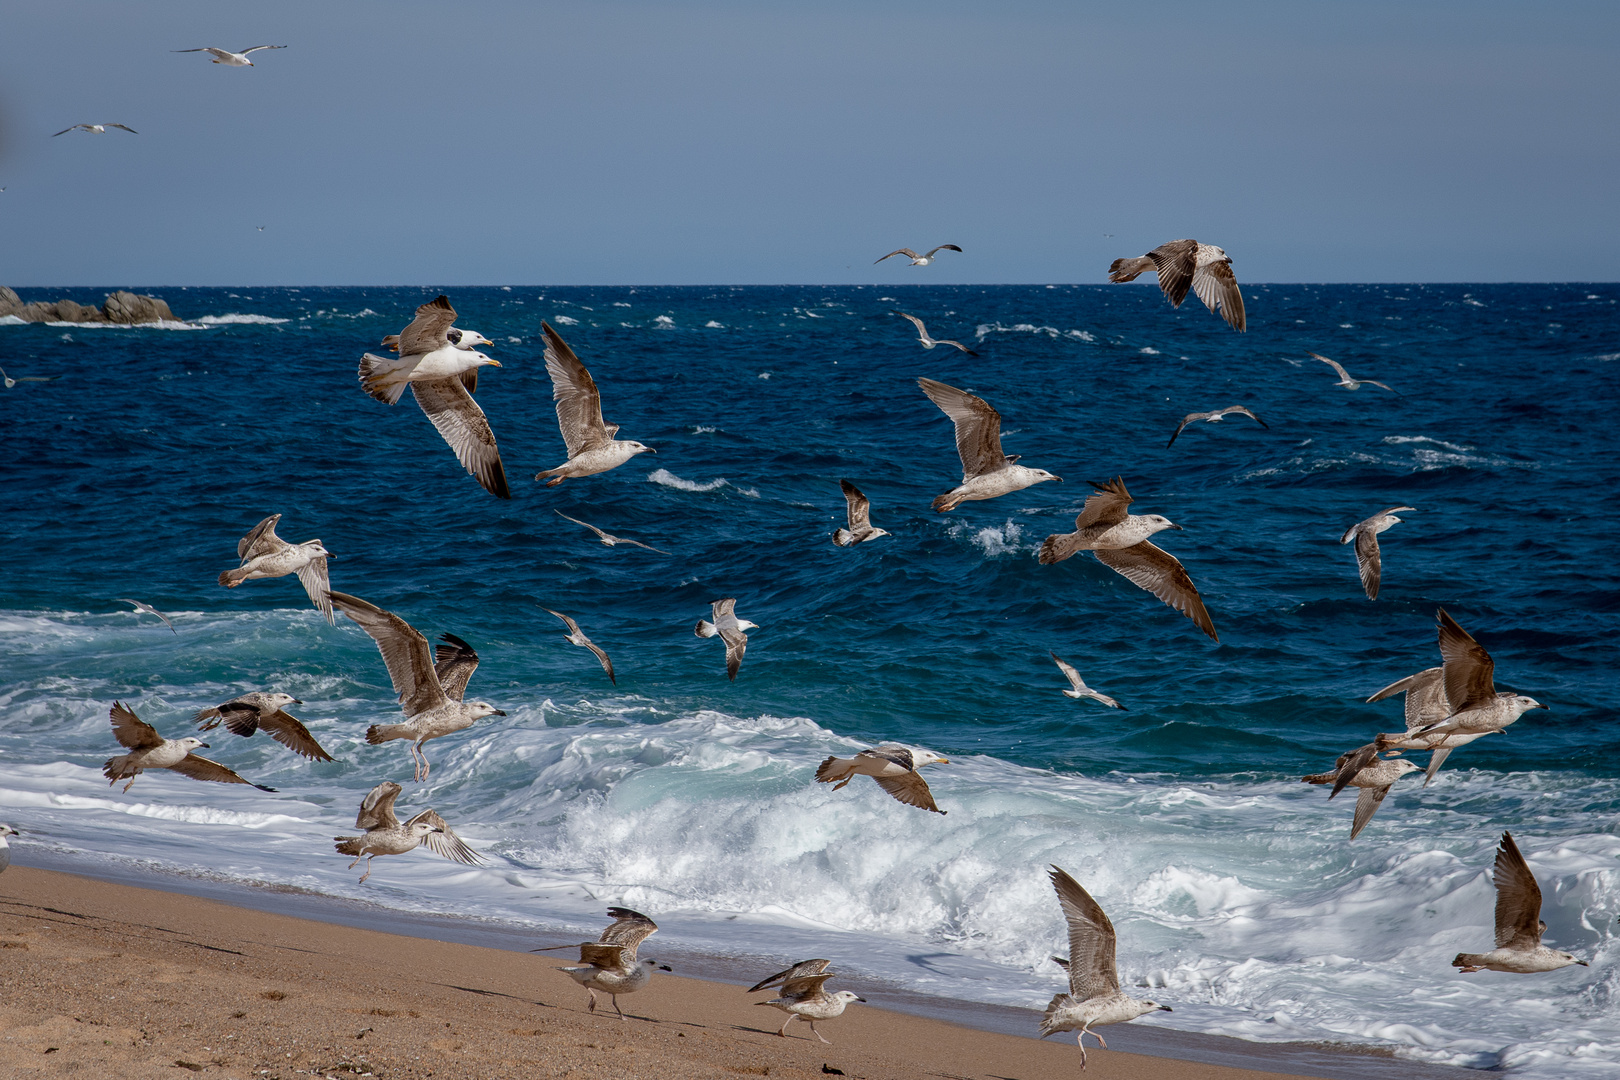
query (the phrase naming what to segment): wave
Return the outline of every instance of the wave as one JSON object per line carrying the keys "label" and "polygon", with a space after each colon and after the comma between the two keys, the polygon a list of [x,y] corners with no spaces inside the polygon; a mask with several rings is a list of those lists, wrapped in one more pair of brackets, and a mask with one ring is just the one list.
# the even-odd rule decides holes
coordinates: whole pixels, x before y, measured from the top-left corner
{"label": "wave", "polygon": [[[339,318],[355,320],[370,317],[376,317],[380,314],[366,306],[358,312],[348,313],[333,309],[318,309],[312,317],[319,318]],[[312,316],[304,316],[307,318]]]}
{"label": "wave", "polygon": [[732,484],[724,477],[700,483],[683,479],[663,468],[659,468],[647,476],[648,481],[679,490],[691,492],[708,492],[730,487],[748,497],[759,498],[759,492],[755,489],[742,487]]}
{"label": "wave", "polygon": [[52,327],[79,329],[133,330],[148,329],[188,331],[204,330],[208,327],[197,323],[174,320],[156,320],[156,321],[128,324],[114,323],[51,321],[43,324]]}
{"label": "wave", "polygon": [[1002,525],[977,528],[960,522],[954,523],[946,533],[954,538],[966,537],[987,556],[992,558],[1027,550],[1034,550],[1033,546],[1020,544],[1023,534],[1022,527],[1010,518]]}
{"label": "wave", "polygon": [[976,329],[976,338],[981,341],[991,333],[1026,333],[1043,334],[1054,339],[1063,338],[1088,342],[1094,342],[1098,339],[1088,331],[1078,330],[1060,330],[1056,327],[1026,323],[1004,325],[999,322],[979,324]]}
{"label": "wave", "polygon": [[558,315],[552,320],[561,325],[572,326],[579,325],[579,320],[565,315]]}
{"label": "wave", "polygon": [[288,323],[291,319],[274,317],[256,314],[247,314],[232,313],[218,316],[203,316],[195,321],[204,325],[267,325]]}
{"label": "wave", "polygon": [[28,325],[27,320],[24,320],[17,316],[8,314],[0,317],[0,325]]}

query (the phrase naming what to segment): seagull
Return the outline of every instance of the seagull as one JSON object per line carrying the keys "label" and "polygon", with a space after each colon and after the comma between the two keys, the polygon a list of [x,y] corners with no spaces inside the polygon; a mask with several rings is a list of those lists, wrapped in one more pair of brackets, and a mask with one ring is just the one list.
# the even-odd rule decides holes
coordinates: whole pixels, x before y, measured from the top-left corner
{"label": "seagull", "polygon": [[617,544],[624,543],[640,547],[661,554],[668,554],[670,553],[635,540],[616,536],[608,533],[586,522],[571,517],[558,510],[554,512],[570,521],[583,526],[595,533],[603,545],[611,547]]}
{"label": "seagull", "polygon": [[1052,652],[1052,658],[1060,670],[1067,678],[1072,688],[1061,691],[1064,695],[1074,699],[1090,698],[1110,707],[1126,711],[1125,707],[1112,698],[1088,687],[1084,682],[1076,668]]}
{"label": "seagull", "polygon": [[[1437,610],[1439,646],[1443,661],[1443,675],[1446,700],[1453,711],[1449,716],[1406,733],[1405,739],[1427,735],[1482,734],[1500,731],[1515,722],[1527,710],[1548,707],[1527,696],[1495,691],[1493,682],[1494,662],[1488,653],[1442,609]],[[1388,749],[1404,737],[1381,734],[1376,738],[1379,750]]]}
{"label": "seagull", "polygon": [[1340,544],[1347,544],[1354,540],[1355,548],[1362,585],[1369,600],[1375,600],[1379,593],[1381,578],[1381,561],[1380,548],[1377,535],[1404,520],[1394,515],[1399,512],[1416,512],[1416,508],[1402,505],[1388,508],[1350,527],[1341,538]]}
{"label": "seagull", "polygon": [[246,66],[256,66],[247,58],[249,54],[257,51],[288,48],[284,45],[262,45],[243,49],[237,53],[217,48],[207,47],[183,50],[170,50],[174,53],[184,53],[207,52],[213,57],[211,63],[237,67]]}
{"label": "seagull", "polygon": [[1548,925],[1539,918],[1542,901],[1540,889],[1510,833],[1504,832],[1495,859],[1493,877],[1497,892],[1495,915],[1495,950],[1478,954],[1459,953],[1451,963],[1463,973],[1472,973],[1484,969],[1512,973],[1535,973],[1555,970],[1572,965],[1589,966],[1588,962],[1540,944]]}
{"label": "seagull", "polygon": [[133,134],[139,134],[134,129],[118,123],[109,123],[107,124],[77,124],[69,128],[56,133],[51,137],[57,137],[70,131],[81,130],[92,133],[101,134],[105,133],[107,128],[117,128]]}
{"label": "seagull", "polygon": [[407,720],[402,723],[369,726],[366,741],[374,745],[397,739],[411,740],[410,752],[416,767],[416,781],[426,780],[431,768],[421,748],[426,741],[466,729],[482,717],[507,715],[485,701],[463,702],[464,688],[478,662],[477,654],[464,641],[447,634],[442,637],[450,645],[438,647],[436,656],[425,637],[402,619],[356,597],[334,591],[328,594],[332,603],[352,619],[376,641]]}
{"label": "seagull", "polygon": [[161,619],[177,637],[177,631],[170,620],[151,605],[141,601],[123,598],[117,598],[117,602],[127,603],[133,606],[137,613],[145,613],[153,615]]}
{"label": "seagull", "polygon": [[247,781],[226,766],[194,754],[196,748],[209,748],[209,744],[194,737],[171,740],[165,739],[150,725],[142,721],[120,702],[115,702],[109,713],[114,735],[130,753],[109,759],[104,763],[103,770],[111,785],[122,779],[128,779],[122,791],[127,793],[137,776],[146,769],[166,768],[196,780],[249,785],[270,793],[277,789]]}
{"label": "seagull", "polygon": [[1166,242],[1140,258],[1114,260],[1109,269],[1109,282],[1128,282],[1145,272],[1156,272],[1161,289],[1173,306],[1179,308],[1190,287],[1212,313],[1219,313],[1231,327],[1240,332],[1247,328],[1243,300],[1231,268],[1231,259],[1221,248],[1188,239]]}
{"label": "seagull", "polygon": [[0,823],[0,871],[4,871],[10,864],[10,847],[7,839],[9,836],[20,835],[19,831],[7,824]]}
{"label": "seagull", "polygon": [[928,750],[914,750],[897,743],[886,743],[858,753],[851,758],[827,757],[818,767],[815,778],[817,782],[826,783],[837,781],[833,790],[838,790],[845,786],[857,775],[867,775],[895,799],[905,804],[941,814],[948,813],[937,807],[927,784],[918,771],[925,765],[950,763],[947,758]]}
{"label": "seagull", "polygon": [[711,603],[713,622],[699,619],[695,627],[695,635],[701,638],[721,637],[726,646],[726,661],[728,678],[734,681],[745,653],[747,645],[746,630],[757,629],[758,625],[746,619],[738,619],[735,615],[735,598],[725,598]]}
{"label": "seagull", "polygon": [[1380,806],[1394,782],[1409,773],[1419,771],[1419,767],[1406,759],[1379,759],[1377,743],[1370,743],[1338,757],[1333,772],[1302,777],[1302,782],[1319,785],[1333,784],[1330,800],[1348,785],[1361,789],[1357,799],[1350,838],[1354,840]]}
{"label": "seagull", "polygon": [[[42,377],[38,376],[28,376],[13,378],[6,374],[3,368],[0,368],[0,379],[6,389],[11,389],[19,382],[43,382],[55,380],[61,376]],[[5,191],[3,187],[0,191]]]}
{"label": "seagull", "polygon": [[848,990],[830,994],[823,989],[825,982],[837,974],[826,970],[830,962],[824,959],[801,961],[788,970],[774,974],[748,990],[751,994],[770,986],[781,986],[779,996],[756,1005],[775,1007],[789,1014],[777,1035],[786,1038],[787,1028],[796,1019],[803,1019],[809,1023],[812,1032],[821,1043],[831,1044],[815,1027],[815,1021],[835,1018],[844,1012],[848,1004],[855,1002],[865,1003],[865,999]]}
{"label": "seagull", "polygon": [[955,244],[943,244],[932,249],[925,254],[921,255],[908,248],[898,249],[875,261],[874,265],[896,255],[903,255],[909,258],[911,266],[926,266],[931,264],[937,252],[941,250],[951,250],[959,253],[963,250]]}
{"label": "seagull", "polygon": [[487,491],[499,498],[509,499],[511,495],[496,441],[485,415],[472,396],[477,384],[477,367],[502,365],[476,349],[475,345],[492,343],[481,335],[452,327],[457,313],[446,296],[442,295],[417,308],[414,319],[397,338],[398,358],[385,358],[366,352],[359,365],[359,381],[369,395],[390,405],[395,404],[408,384],[421,409],[455,453],[462,465]]}
{"label": "seagull", "polygon": [[278,513],[266,517],[238,542],[237,549],[240,561],[239,568],[220,573],[218,584],[233,589],[248,580],[277,577],[295,573],[315,606],[335,626],[335,621],[328,595],[329,582],[327,560],[332,557],[318,538],[295,545],[283,541],[274,530],[282,515]]}
{"label": "seagull", "polygon": [[1446,697],[1442,667],[1432,667],[1386,686],[1367,699],[1368,703],[1377,702],[1398,693],[1405,693],[1404,714],[1407,731],[1406,736],[1386,736],[1385,748],[1389,750],[1388,757],[1398,757],[1403,750],[1432,750],[1423,786],[1427,787],[1451,751],[1492,733],[1413,736],[1414,732],[1450,716],[1453,711]]}
{"label": "seagull", "polygon": [[926,395],[953,421],[957,447],[963,470],[963,480],[960,485],[935,499],[932,505],[935,512],[948,512],[964,502],[992,499],[1049,480],[1061,482],[1061,478],[1042,469],[1035,469],[1015,464],[1021,455],[1004,455],[1000,439],[1000,414],[981,398],[938,381],[920,377],[918,384]]}
{"label": "seagull", "polygon": [[1076,520],[1076,532],[1047,536],[1037,557],[1043,566],[1061,562],[1081,550],[1092,550],[1100,561],[1188,617],[1213,640],[1219,640],[1210,617],[1193,582],[1178,560],[1152,543],[1147,537],[1164,530],[1182,528],[1160,515],[1130,515],[1127,508],[1133,501],[1120,478],[1105,484],[1091,483],[1097,490],[1087,500]]}
{"label": "seagull", "polygon": [[1350,390],[1355,390],[1364,385],[1373,385],[1398,394],[1385,383],[1371,380],[1357,380],[1351,377],[1344,367],[1336,361],[1311,351],[1309,355],[1318,360],[1330,365],[1340,377],[1340,381],[1334,385],[1340,386]]}
{"label": "seagull", "polygon": [[386,780],[365,795],[354,826],[364,831],[364,836],[334,836],[336,850],[339,854],[356,856],[347,869],[352,870],[362,858],[366,858],[366,869],[358,883],[363,884],[369,877],[372,859],[379,855],[403,854],[422,846],[451,861],[471,865],[482,863],[482,857],[462,841],[441,816],[431,809],[423,810],[404,823],[400,823],[394,811],[394,802],[403,789],[400,784]]}
{"label": "seagull", "polygon": [[[589,991],[588,1011],[595,1013],[598,991],[608,994],[621,1020],[627,1019],[617,1003],[617,996],[639,990],[649,982],[654,970],[672,971],[671,967],[651,959],[637,961],[638,945],[659,928],[645,915],[625,907],[609,907],[607,914],[615,920],[595,943],[580,943],[581,966],[560,968]],[[538,953],[547,949],[530,950]]]}
{"label": "seagull", "polygon": [[334,761],[299,720],[284,711],[287,704],[303,704],[300,700],[281,692],[268,693],[255,691],[240,696],[218,706],[200,710],[193,718],[200,730],[213,730],[223,722],[228,731],[242,737],[250,737],[261,729],[278,742],[304,757],[318,761]]}
{"label": "seagull", "polygon": [[607,654],[584,634],[575,620],[568,616],[548,608],[544,608],[550,613],[557,617],[567,625],[569,632],[565,639],[574,645],[588,649],[597,657],[612,683],[616,686],[616,678],[612,664]]}
{"label": "seagull", "polygon": [[873,527],[870,522],[870,502],[862,492],[846,479],[839,481],[846,500],[848,528],[841,528],[832,533],[832,540],[838,546],[847,547],[883,536],[891,535],[888,531]]}
{"label": "seagull", "polygon": [[930,337],[922,320],[910,314],[897,312],[904,318],[912,322],[918,331],[920,341],[925,349],[932,349],[939,345],[952,345],[970,356],[979,356],[975,351],[955,340],[943,339],[934,339]]}
{"label": "seagull", "polygon": [[1116,964],[1116,933],[1108,917],[1084,888],[1062,869],[1052,865],[1049,873],[1068,928],[1069,956],[1062,964],[1068,972],[1070,992],[1052,997],[1041,1022],[1042,1039],[1064,1031],[1076,1031],[1082,1055],[1082,1071],[1087,1064],[1083,1036],[1088,1033],[1097,1037],[1100,1047],[1106,1049],[1106,1041],[1090,1027],[1133,1020],[1152,1011],[1172,1011],[1170,1007],[1131,997],[1121,991]]}
{"label": "seagull", "polygon": [[601,409],[600,394],[590,374],[573,351],[547,322],[542,322],[542,330],[547,342],[544,357],[552,381],[559,428],[565,442],[568,458],[563,465],[536,474],[536,480],[549,478],[546,486],[556,486],[566,479],[592,475],[616,468],[640,453],[657,451],[636,441],[615,439],[620,425],[605,423]]}
{"label": "seagull", "polygon": [[1241,414],[1253,419],[1263,427],[1269,430],[1269,425],[1243,405],[1233,405],[1225,408],[1206,412],[1198,412],[1187,414],[1183,419],[1167,444],[1167,449],[1172,446],[1181,433],[1188,425],[1199,421],[1218,422],[1229,414]]}

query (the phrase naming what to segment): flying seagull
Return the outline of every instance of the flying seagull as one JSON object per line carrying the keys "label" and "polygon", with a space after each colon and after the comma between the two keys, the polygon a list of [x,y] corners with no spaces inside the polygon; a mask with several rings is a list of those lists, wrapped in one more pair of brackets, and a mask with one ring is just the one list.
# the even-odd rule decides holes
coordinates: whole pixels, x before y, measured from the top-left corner
{"label": "flying seagull", "polygon": [[909,258],[911,266],[927,266],[933,261],[937,252],[941,250],[949,250],[961,253],[961,248],[953,244],[943,244],[932,249],[925,254],[921,255],[908,248],[898,249],[875,261],[874,265],[896,255],[903,255]]}
{"label": "flying seagull", "polygon": [[1494,732],[1471,734],[1441,734],[1413,735],[1418,731],[1449,717],[1454,712],[1446,697],[1443,667],[1432,667],[1386,686],[1367,699],[1368,703],[1376,702],[1400,693],[1404,694],[1404,717],[1407,731],[1405,737],[1394,735],[1384,736],[1389,758],[1399,756],[1403,750],[1431,750],[1424,786],[1428,786],[1451,751]]}
{"label": "flying seagull", "polygon": [[359,882],[363,884],[370,876],[372,859],[379,855],[403,854],[421,846],[451,861],[471,865],[483,862],[482,857],[464,843],[442,818],[430,808],[420,812],[402,824],[395,815],[394,802],[403,789],[400,784],[385,780],[365,795],[354,826],[364,831],[364,836],[334,836],[337,853],[355,856],[349,866],[351,870],[365,857],[366,868]]}
{"label": "flying seagull", "polygon": [[104,763],[103,773],[110,781],[110,786],[120,780],[128,780],[122,791],[128,792],[138,774],[148,769],[168,769],[196,780],[249,785],[268,792],[277,790],[247,781],[226,766],[194,754],[196,748],[209,748],[209,744],[195,737],[187,737],[177,740],[164,739],[156,730],[119,702],[115,702],[109,714],[114,734],[119,743],[131,752],[111,758]]}
{"label": "flying seagull", "polygon": [[1397,393],[1385,383],[1371,380],[1357,380],[1350,376],[1344,367],[1336,361],[1311,351],[1310,356],[1331,366],[1340,377],[1340,381],[1334,385],[1340,386],[1350,390],[1355,390],[1364,385],[1370,385],[1377,386],[1393,393]]}
{"label": "flying seagull", "polygon": [[883,536],[891,535],[888,531],[872,526],[870,520],[870,502],[864,494],[846,479],[839,481],[846,500],[848,527],[837,529],[832,535],[833,542],[838,546],[847,547]]}
{"label": "flying seagull", "polygon": [[240,696],[218,706],[202,709],[193,717],[200,730],[212,730],[223,723],[228,731],[242,737],[250,737],[260,730],[301,756],[322,762],[335,760],[320,745],[303,724],[284,710],[287,704],[303,704],[300,700],[281,692],[263,692],[255,691]]}
{"label": "flying seagull", "polygon": [[571,517],[558,510],[554,512],[570,521],[583,526],[595,533],[602,544],[611,547],[621,543],[634,545],[656,553],[665,554],[669,553],[633,539],[625,538],[610,534],[591,524]]}
{"label": "flying seagull", "polygon": [[1485,969],[1513,973],[1532,973],[1556,970],[1571,965],[1588,966],[1588,962],[1541,944],[1547,925],[1539,917],[1542,901],[1540,889],[1510,833],[1504,832],[1495,860],[1493,876],[1497,892],[1495,915],[1495,950],[1479,954],[1459,953],[1451,963],[1465,974]]}
{"label": "flying seagull", "polygon": [[264,50],[288,48],[284,45],[263,45],[243,49],[237,53],[217,48],[207,47],[183,50],[170,50],[174,53],[185,53],[206,52],[212,56],[211,63],[237,67],[246,66],[256,66],[247,58],[250,53]]}
{"label": "flying seagull", "polygon": [[1418,766],[1407,760],[1379,759],[1377,743],[1371,743],[1339,756],[1332,772],[1303,777],[1302,782],[1318,785],[1333,784],[1330,800],[1346,786],[1357,786],[1360,790],[1355,808],[1350,839],[1354,840],[1380,806],[1393,784],[1403,776],[1419,770]]}
{"label": "flying seagull", "polygon": [[1147,537],[1164,530],[1182,528],[1160,515],[1129,515],[1128,508],[1133,501],[1120,478],[1105,484],[1091,483],[1097,490],[1087,500],[1075,523],[1075,533],[1048,535],[1039,551],[1039,562],[1045,566],[1065,560],[1080,550],[1092,550],[1100,561],[1188,617],[1213,640],[1219,640],[1210,617],[1192,580],[1178,560],[1152,543]]}
{"label": "flying seagull", "polygon": [[477,385],[477,367],[502,365],[476,349],[477,344],[492,344],[481,335],[452,327],[457,313],[446,296],[442,295],[418,308],[412,322],[399,334],[397,359],[365,353],[359,365],[359,381],[369,395],[388,404],[395,404],[408,384],[421,409],[455,453],[461,464],[487,491],[499,498],[509,499],[511,495],[496,441],[485,414],[472,397]]}
{"label": "flying seagull", "polygon": [[164,615],[152,606],[142,601],[124,598],[117,598],[117,602],[127,603],[133,606],[137,613],[144,613],[153,615],[161,619],[177,637],[177,631],[170,620]]}
{"label": "flying seagull", "polygon": [[1231,268],[1231,258],[1220,248],[1187,238],[1165,243],[1141,257],[1115,260],[1110,267],[1109,282],[1128,282],[1145,272],[1156,272],[1161,289],[1173,306],[1179,308],[1190,287],[1212,313],[1219,313],[1231,327],[1241,332],[1247,328],[1243,300]]}
{"label": "flying seagull", "polygon": [[923,321],[915,316],[902,312],[898,312],[902,317],[913,323],[918,332],[920,341],[926,349],[932,349],[938,345],[949,345],[957,348],[970,356],[978,356],[975,351],[955,340],[943,339],[933,339],[928,333]]}
{"label": "flying seagull", "polygon": [[1088,687],[1075,667],[1051,652],[1052,659],[1071,684],[1071,688],[1061,691],[1064,695],[1074,699],[1090,698],[1110,707],[1126,711],[1125,707],[1112,698]]}
{"label": "flying seagull", "polygon": [[[651,959],[637,961],[638,945],[658,929],[655,922],[643,914],[625,907],[610,907],[607,913],[614,921],[595,943],[580,943],[581,966],[560,968],[589,991],[588,1011],[595,1012],[598,991],[608,994],[621,1020],[626,1018],[617,1002],[617,996],[641,989],[650,981],[654,970],[672,971],[670,967]],[[538,953],[550,949],[530,950]]]}
{"label": "flying seagull", "polygon": [[1514,723],[1527,710],[1548,707],[1527,696],[1495,691],[1493,682],[1494,662],[1488,653],[1442,609],[1437,609],[1439,647],[1442,656],[1445,697],[1452,710],[1451,715],[1402,735],[1380,734],[1377,738],[1378,750],[1389,749],[1404,738],[1415,738],[1427,735],[1484,734],[1499,731]]}
{"label": "flying seagull", "polygon": [[1381,556],[1378,535],[1403,520],[1395,515],[1399,512],[1415,512],[1415,508],[1402,505],[1388,508],[1350,527],[1341,538],[1341,545],[1354,541],[1360,576],[1364,590],[1369,600],[1375,600],[1379,592],[1381,580]]}
{"label": "flying seagull", "polygon": [[1167,449],[1172,446],[1181,433],[1188,425],[1199,421],[1218,422],[1229,414],[1240,414],[1252,418],[1263,427],[1269,429],[1269,425],[1243,405],[1233,405],[1225,408],[1206,412],[1198,412],[1187,414],[1180,423],[1167,444]]}
{"label": "flying seagull", "polygon": [[439,646],[437,657],[424,636],[399,617],[354,596],[336,592],[329,593],[332,604],[351,618],[376,641],[407,720],[402,723],[369,726],[366,741],[374,745],[397,739],[411,740],[410,750],[418,782],[428,778],[430,766],[421,747],[426,741],[464,730],[483,717],[507,715],[485,701],[463,702],[464,688],[478,662],[477,654],[461,639],[444,634],[449,646]]}
{"label": "flying seagull", "polygon": [[824,959],[801,961],[786,971],[776,973],[752,987],[748,992],[753,993],[770,986],[781,986],[778,997],[755,1004],[777,1008],[787,1013],[788,1017],[776,1035],[786,1037],[788,1026],[797,1019],[805,1019],[817,1039],[823,1043],[831,1044],[816,1028],[815,1021],[835,1018],[844,1012],[849,1003],[866,1001],[851,991],[827,993],[823,984],[837,974],[826,970],[830,962]]}
{"label": "flying seagull", "polygon": [[[61,376],[35,376],[11,377],[5,373],[4,369],[0,367],[0,379],[6,389],[11,389],[19,382],[39,382],[54,381]],[[3,187],[0,191],[5,191]]]}
{"label": "flying seagull", "polygon": [[555,486],[567,479],[592,475],[616,468],[640,453],[657,451],[636,441],[615,439],[620,425],[606,423],[603,417],[599,392],[590,374],[573,351],[546,321],[541,324],[547,344],[544,355],[547,371],[552,379],[557,420],[569,456],[563,465],[536,474],[535,480],[547,479],[547,486]]}
{"label": "flying seagull", "polygon": [[1004,455],[1000,439],[1001,415],[981,398],[938,381],[920,377],[918,384],[925,394],[953,421],[957,448],[963,471],[963,481],[959,486],[937,497],[932,504],[936,512],[948,512],[964,502],[992,499],[1049,480],[1061,482],[1061,478],[1044,470],[1017,465],[1020,455]]}
{"label": "flying seagull", "polygon": [[1116,933],[1107,915],[1083,887],[1062,869],[1052,865],[1049,874],[1068,928],[1069,957],[1060,964],[1068,971],[1069,993],[1055,995],[1047,1006],[1041,1024],[1042,1039],[1064,1031],[1076,1031],[1082,1055],[1082,1071],[1087,1064],[1083,1036],[1089,1032],[1097,1038],[1100,1046],[1106,1050],[1106,1041],[1090,1027],[1133,1020],[1152,1011],[1173,1011],[1152,1001],[1133,998],[1121,991],[1116,964]]}
{"label": "flying seagull", "polygon": [[949,763],[947,758],[928,750],[914,750],[897,743],[886,743],[858,753],[851,758],[827,757],[818,767],[815,778],[820,783],[836,782],[834,792],[845,786],[857,775],[868,775],[894,799],[905,804],[941,814],[948,813],[937,807],[927,784],[918,771],[925,765]]}
{"label": "flying seagull", "polygon": [[51,137],[56,137],[71,131],[82,130],[92,133],[101,134],[105,133],[108,128],[117,128],[133,134],[139,134],[134,129],[118,123],[109,123],[107,124],[77,124],[69,128],[56,133]]}
{"label": "flying seagull", "polygon": [[616,678],[613,666],[607,654],[586,636],[573,618],[545,607],[545,610],[557,617],[567,625],[569,632],[564,639],[574,645],[588,649],[597,657],[612,683],[616,686]]}
{"label": "flying seagull", "polygon": [[720,637],[726,645],[726,662],[728,678],[734,682],[747,646],[746,630],[758,628],[758,625],[746,619],[738,619],[735,614],[736,598],[725,598],[711,603],[713,622],[699,619],[693,632],[700,638]]}
{"label": "flying seagull", "polygon": [[237,547],[240,563],[238,568],[221,573],[217,583],[228,588],[235,588],[245,581],[296,574],[315,607],[325,615],[330,624],[335,622],[327,591],[329,587],[327,560],[332,557],[318,538],[295,545],[283,541],[274,530],[282,515],[278,513],[266,517],[239,541]]}

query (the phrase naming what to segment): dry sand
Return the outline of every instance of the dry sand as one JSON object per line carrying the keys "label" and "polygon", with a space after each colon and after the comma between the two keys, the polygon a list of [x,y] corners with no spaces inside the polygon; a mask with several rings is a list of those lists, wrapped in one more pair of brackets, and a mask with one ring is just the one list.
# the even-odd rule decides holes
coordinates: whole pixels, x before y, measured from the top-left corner
{"label": "dry sand", "polygon": [[[736,986],[660,973],[646,989],[620,999],[631,1020],[585,1011],[585,991],[555,970],[568,954],[526,954],[396,935],[260,912],[204,899],[15,865],[0,878],[0,1074],[7,1077],[176,1078],[192,1072],[249,1080],[303,1077],[484,1080],[498,1078],[704,1078],[845,1076],[902,1080],[939,1076],[993,1080],[1071,1080],[1081,1072],[1072,1036],[1044,1043],[860,1005],[821,1026],[834,1045],[816,1043],[801,1022],[787,1039],[773,1034],[786,1014],[752,1005],[769,994],[746,995]],[[1092,1049],[1086,1078],[1275,1079],[1282,1075]]]}

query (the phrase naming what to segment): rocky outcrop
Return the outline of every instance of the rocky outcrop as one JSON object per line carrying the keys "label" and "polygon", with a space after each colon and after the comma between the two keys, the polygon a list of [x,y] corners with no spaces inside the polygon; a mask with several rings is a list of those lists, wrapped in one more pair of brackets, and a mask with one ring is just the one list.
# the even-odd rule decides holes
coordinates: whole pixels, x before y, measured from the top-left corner
{"label": "rocky outcrop", "polygon": [[161,298],[122,291],[109,295],[101,308],[89,307],[70,300],[23,303],[15,291],[8,287],[0,286],[0,317],[11,315],[28,322],[106,323],[125,325],[163,321],[179,321],[166,303]]}

